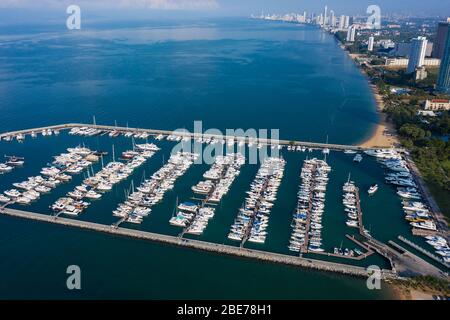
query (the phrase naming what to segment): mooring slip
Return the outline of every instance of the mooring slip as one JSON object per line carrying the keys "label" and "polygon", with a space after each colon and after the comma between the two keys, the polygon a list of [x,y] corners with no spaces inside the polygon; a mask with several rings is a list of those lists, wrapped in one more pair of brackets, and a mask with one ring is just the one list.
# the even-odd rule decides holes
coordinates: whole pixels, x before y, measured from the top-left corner
{"label": "mooring slip", "polygon": [[[6,208],[1,211],[5,215],[38,221],[95,231],[116,235],[146,240],[206,251],[253,259],[270,262],[314,269],[318,270],[335,272],[353,276],[368,277],[367,269],[361,267],[318,260],[302,258],[280,254],[225,245],[189,239],[181,239],[177,237],[136,230],[71,219],[63,218],[55,218],[53,216]],[[383,279],[396,278],[395,272],[383,269],[381,273]]]}
{"label": "mooring slip", "polygon": [[86,128],[98,130],[98,134],[104,131],[105,132],[123,134],[129,133],[136,134],[146,134],[154,136],[161,136],[165,137],[170,136],[187,137],[193,139],[200,138],[233,140],[234,141],[250,144],[256,143],[269,145],[276,144],[283,146],[302,146],[317,149],[330,149],[343,151],[346,150],[353,150],[360,151],[377,149],[359,146],[309,142],[290,140],[276,140],[260,138],[253,138],[241,136],[213,135],[215,134],[193,133],[180,131],[176,131],[153,129],[123,127],[103,125],[75,123],[68,123],[66,124],[54,125],[50,126],[28,129],[13,131],[0,134],[0,140],[10,139],[19,136],[32,135],[50,130],[58,131],[63,130],[67,130],[75,128]]}

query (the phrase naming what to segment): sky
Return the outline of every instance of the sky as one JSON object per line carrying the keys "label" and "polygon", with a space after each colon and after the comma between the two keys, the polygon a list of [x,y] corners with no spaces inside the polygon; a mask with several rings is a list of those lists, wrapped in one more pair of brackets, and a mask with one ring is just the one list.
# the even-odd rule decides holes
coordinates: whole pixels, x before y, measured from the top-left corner
{"label": "sky", "polygon": [[258,14],[262,12],[271,13],[303,12],[303,11],[319,13],[323,11],[324,6],[328,5],[329,10],[333,9],[336,15],[344,14],[351,15],[365,14],[368,5],[375,4],[381,8],[382,13],[390,13],[417,14],[433,16],[450,16],[450,0],[0,0],[0,19],[7,17],[7,14],[16,12],[47,11],[58,12],[63,11],[71,4],[79,5],[84,12],[111,12],[115,11],[125,15],[133,12],[137,15],[151,15],[162,12],[166,15],[177,16],[181,15],[198,14],[213,16],[248,16],[253,13]]}

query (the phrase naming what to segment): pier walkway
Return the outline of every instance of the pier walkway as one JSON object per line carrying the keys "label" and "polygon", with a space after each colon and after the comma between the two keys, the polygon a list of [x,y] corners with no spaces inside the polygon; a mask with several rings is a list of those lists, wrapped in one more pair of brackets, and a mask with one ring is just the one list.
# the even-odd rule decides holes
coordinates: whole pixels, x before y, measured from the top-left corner
{"label": "pier walkway", "polygon": [[72,123],[68,123],[66,124],[62,124],[36,128],[13,131],[12,132],[0,133],[0,140],[8,136],[16,136],[20,134],[27,135],[33,132],[38,133],[48,129],[55,130],[68,130],[77,127],[86,127],[108,131],[117,131],[123,133],[127,132],[146,133],[156,136],[161,134],[165,136],[171,135],[194,138],[204,138],[233,139],[237,141],[249,142],[267,144],[272,144],[272,143],[286,146],[288,145],[299,146],[303,146],[315,149],[322,149],[326,148],[339,151],[348,150],[362,151],[378,148],[372,148],[353,145],[330,144],[290,140],[275,140],[259,138],[256,139],[243,136],[232,136],[198,133],[194,133],[179,131],[175,131],[154,129],[134,128],[92,124]]}
{"label": "pier walkway", "polygon": [[407,239],[402,236],[398,236],[398,239],[403,242],[420,252],[439,263],[444,266],[448,269],[449,268],[449,264],[445,263],[441,258],[431,253],[418,245]]}
{"label": "pier walkway", "polygon": [[[199,250],[264,261],[320,270],[334,272],[361,277],[367,277],[368,273],[365,268],[357,266],[343,264],[280,254],[213,243],[189,239],[181,239],[177,237],[130,229],[65,218],[55,218],[54,216],[6,208],[1,211],[0,213],[9,216],[62,225],[77,228],[101,232],[115,235],[128,237],[168,244],[181,247],[185,247]],[[388,270],[381,270],[383,279],[396,278],[395,272]]]}

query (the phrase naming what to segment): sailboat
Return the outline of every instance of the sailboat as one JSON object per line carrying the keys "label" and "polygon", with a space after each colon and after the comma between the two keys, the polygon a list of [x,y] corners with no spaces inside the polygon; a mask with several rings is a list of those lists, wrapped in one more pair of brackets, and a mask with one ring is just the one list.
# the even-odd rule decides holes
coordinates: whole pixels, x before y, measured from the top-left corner
{"label": "sailboat", "polygon": [[[326,155],[330,153],[330,149],[328,148],[324,148],[322,151],[322,153]],[[328,136],[327,134],[326,144],[328,144]]]}

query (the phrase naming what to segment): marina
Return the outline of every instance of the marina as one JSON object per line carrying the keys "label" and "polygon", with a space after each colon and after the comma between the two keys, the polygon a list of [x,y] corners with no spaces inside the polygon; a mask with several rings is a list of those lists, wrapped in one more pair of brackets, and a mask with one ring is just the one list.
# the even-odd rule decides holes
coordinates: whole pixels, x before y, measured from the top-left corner
{"label": "marina", "polygon": [[[359,155],[358,151],[376,159],[381,166],[387,168],[385,181],[402,188],[414,188],[413,175],[406,171],[407,162],[398,149],[369,149],[361,150],[357,147],[318,144],[301,146],[302,142],[276,143],[236,137],[202,136],[196,138],[196,142],[203,144],[218,144],[228,148],[252,147],[260,149],[266,144],[270,150],[281,150],[281,157],[265,157],[261,163],[232,224],[227,237],[230,243],[221,245],[215,242],[204,241],[196,242],[184,235],[202,237],[209,224],[217,214],[218,209],[246,163],[246,156],[237,152],[214,156],[214,162],[202,175],[202,179],[188,188],[195,195],[190,198],[178,194],[174,211],[165,223],[180,230],[167,241],[164,234],[149,232],[153,235],[148,237],[146,228],[152,224],[153,209],[164,200],[164,195],[173,190],[177,181],[189,170],[199,155],[187,152],[172,153],[164,164],[146,177],[146,171],[138,170],[162,148],[147,140],[152,139],[159,144],[189,143],[195,136],[165,131],[115,127],[108,128],[96,125],[65,125],[44,130],[58,130],[58,136],[80,137],[84,139],[101,139],[112,143],[111,162],[103,161],[108,152],[96,151],[81,145],[55,156],[52,164],[39,170],[44,179],[34,176],[25,181],[13,184],[19,189],[24,187],[30,203],[38,199],[36,188],[43,192],[50,192],[49,182],[59,181],[70,182],[72,177],[83,173],[83,179],[63,196],[59,198],[50,205],[53,212],[49,221],[63,221],[67,225],[140,238],[216,252],[320,269],[331,270],[328,266],[316,266],[316,262],[333,258],[338,260],[338,272],[358,275],[351,262],[361,263],[378,255],[386,258],[391,266],[390,277],[394,276],[393,260],[397,263],[402,259],[384,244],[376,241],[363,225],[360,192],[349,176],[342,188],[342,201],[347,219],[344,225],[358,230],[359,239],[353,234],[344,234],[340,246],[324,245],[323,237],[329,232],[322,219],[327,210],[326,199],[332,166],[327,163],[327,157],[333,156],[330,151],[347,156],[354,166],[359,166],[361,161],[353,161],[354,154]],[[273,208],[278,202],[278,191],[284,180],[286,161],[283,157],[283,149],[289,154],[305,154],[300,174],[300,185],[297,195],[297,203],[291,223],[291,236],[287,243],[289,252],[273,252],[264,248],[270,230],[269,223]],[[118,203],[111,216],[116,219],[99,228],[89,225],[90,221],[81,220],[77,217],[94,203],[100,203],[105,195],[124,183],[129,185],[124,187],[125,201]],[[2,207],[3,212],[18,214],[11,206],[28,204],[21,200],[24,196],[17,189],[5,190],[4,197],[11,201],[5,201]],[[408,219],[412,213],[431,217],[431,208],[410,201],[417,199],[402,203]],[[435,245],[444,262],[448,257],[448,245],[440,238],[428,238],[428,243]],[[132,140],[132,149],[124,149],[117,160],[114,146],[117,139]],[[399,189],[397,195],[422,195],[419,191],[408,189]],[[373,184],[366,190],[369,197],[376,197],[379,185]],[[76,218],[80,225],[73,225],[60,215]],[[136,172],[140,172],[142,182],[135,186]],[[28,132],[20,132],[21,138],[19,142],[25,143]],[[410,224],[415,229],[425,229],[421,225]],[[300,259],[301,263],[291,262],[292,258]],[[352,271],[342,271],[347,264]],[[43,132],[43,129],[34,129],[30,132]],[[17,132],[2,135],[17,136]],[[11,138],[3,142],[18,141]],[[343,247],[343,240],[350,241]],[[135,140],[146,140],[136,144]],[[261,258],[263,253],[270,257]],[[26,218],[33,219],[33,213]],[[161,235],[165,240],[159,239],[157,235]],[[94,162],[99,169],[94,170]],[[186,199],[179,203],[178,198]],[[262,250],[254,248],[260,246]]]}
{"label": "marina", "polygon": [[245,157],[238,153],[234,153],[224,156],[217,156],[214,163],[210,169],[202,175],[207,180],[202,180],[191,188],[194,193],[205,196],[205,199],[198,199],[198,204],[188,202],[180,204],[177,208],[178,212],[168,221],[175,226],[182,227],[183,231],[180,235],[181,238],[185,233],[197,235],[201,235],[208,224],[209,220],[213,218],[215,213],[214,206],[218,204],[222,198],[229,190],[233,182],[240,172],[240,168],[245,162]]}
{"label": "marina", "polygon": [[149,215],[151,211],[151,207],[161,201],[167,191],[172,189],[177,178],[183,175],[193,163],[197,156],[197,155],[190,153],[176,153],[170,157],[167,164],[162,167],[152,175],[151,179],[145,180],[135,191],[133,185],[131,192],[127,197],[127,201],[119,205],[117,209],[112,212],[114,216],[123,218],[121,221],[137,224],[141,223],[143,218]]}
{"label": "marina", "polygon": [[247,197],[232,226],[228,238],[240,242],[241,248],[248,241],[261,244],[265,242],[270,212],[276,197],[277,192],[283,175],[285,161],[280,158],[269,157],[265,159],[261,165],[255,178],[250,187],[251,188],[247,193]]}
{"label": "marina", "polygon": [[[78,147],[67,149],[68,153],[63,153],[54,157],[55,159],[51,165],[42,168],[39,176],[28,177],[28,180],[12,184],[15,188],[4,191],[0,201],[7,204],[12,204],[16,203],[26,205],[39,199],[41,193],[47,193],[62,183],[67,183],[72,179],[71,175],[79,174],[93,163],[98,161],[98,158],[91,149],[78,146]],[[72,210],[76,210],[74,205]]]}
{"label": "marina", "polygon": [[[377,142],[365,143],[379,127],[376,105],[366,79],[329,33],[312,26],[232,18],[228,19],[197,19],[194,25],[188,20],[153,20],[143,24],[133,21],[90,23],[85,25],[89,30],[72,37],[57,24],[27,29],[1,28],[6,44],[1,54],[3,71],[0,130],[1,164],[9,160],[2,155],[24,158],[24,164],[0,175],[0,194],[13,188],[25,193],[14,185],[40,175],[41,168],[53,166],[54,156],[69,152],[66,148],[80,146],[97,152],[97,160],[77,174],[64,173],[72,178],[49,191],[41,186],[40,197],[26,205],[9,202],[0,203],[5,212],[0,214],[1,271],[9,276],[2,280],[0,295],[7,299],[298,299],[390,299],[393,295],[383,281],[381,290],[366,290],[367,266],[378,265],[389,277],[406,277],[410,274],[438,274],[422,261],[406,258],[414,254],[446,271],[445,266],[421,252],[404,245],[411,253],[402,253],[388,241],[400,244],[399,235],[442,260],[438,253],[448,235],[440,212],[419,182],[420,177],[407,153],[396,147],[409,168],[423,204],[429,211],[437,230],[426,230],[409,225],[396,185],[386,183],[385,177],[392,171],[364,151],[386,148]],[[264,243],[229,240],[228,235],[264,159],[250,161],[253,150],[273,156],[278,153],[284,161],[283,174],[268,216]],[[289,250],[304,160],[325,160],[332,170],[328,172],[322,215],[311,219],[307,234],[314,232],[323,252]],[[144,184],[165,165],[179,145],[190,145],[199,158],[173,184],[156,204],[149,203],[158,197]],[[363,226],[372,237],[362,236],[359,228],[347,227],[348,216],[343,203],[343,188],[349,174],[359,192]],[[213,198],[210,193],[218,181],[214,172],[207,179],[203,176],[224,155],[242,152],[245,161]],[[82,271],[82,291],[66,290],[67,265],[79,265]],[[132,172],[128,166],[138,146],[150,143],[160,148],[144,162],[137,156]],[[180,212],[193,214],[185,226],[176,226],[168,222]],[[81,211],[71,215],[50,208],[60,200],[59,207],[76,204]],[[93,177],[103,179],[99,190],[96,184],[88,185]],[[278,130],[281,141],[271,140],[273,130]],[[222,148],[228,151],[224,154],[209,150]],[[367,192],[375,184],[379,187],[374,193]],[[204,162],[205,153],[210,153],[211,161]],[[257,234],[265,224],[262,218]],[[336,8],[335,14],[347,14]]]}

